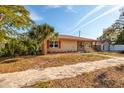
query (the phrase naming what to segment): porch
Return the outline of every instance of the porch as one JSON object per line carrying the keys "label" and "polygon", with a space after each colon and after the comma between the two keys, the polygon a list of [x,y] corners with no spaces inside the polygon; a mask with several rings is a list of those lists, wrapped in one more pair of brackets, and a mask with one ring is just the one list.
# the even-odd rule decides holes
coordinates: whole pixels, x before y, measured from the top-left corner
{"label": "porch", "polygon": [[77,51],[80,52],[92,52],[101,51],[101,46],[100,42],[96,41],[77,41]]}

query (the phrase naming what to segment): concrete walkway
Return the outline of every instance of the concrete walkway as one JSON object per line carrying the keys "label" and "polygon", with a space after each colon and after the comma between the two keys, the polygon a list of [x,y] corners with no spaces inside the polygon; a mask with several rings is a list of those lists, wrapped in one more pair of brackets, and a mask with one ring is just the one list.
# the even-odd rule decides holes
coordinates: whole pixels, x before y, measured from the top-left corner
{"label": "concrete walkway", "polygon": [[114,58],[105,60],[90,62],[85,62],[84,64],[84,62],[71,65],[66,65],[58,67],[51,67],[43,69],[32,69],[24,71],[11,73],[0,74],[0,87],[22,87],[28,85],[30,85],[36,82],[37,81],[45,81],[57,79],[61,79],[66,78],[73,77],[77,75],[79,75],[85,72],[89,72],[94,71],[97,69],[108,68],[106,67],[116,66],[122,64],[124,64],[124,57],[117,57],[119,58]]}

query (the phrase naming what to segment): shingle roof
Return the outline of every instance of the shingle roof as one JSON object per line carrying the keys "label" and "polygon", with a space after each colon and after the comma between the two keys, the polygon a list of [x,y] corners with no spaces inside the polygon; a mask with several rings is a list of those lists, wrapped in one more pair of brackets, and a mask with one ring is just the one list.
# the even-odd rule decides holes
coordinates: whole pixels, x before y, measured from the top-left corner
{"label": "shingle roof", "polygon": [[59,35],[59,38],[62,39],[68,39],[73,40],[86,41],[100,41],[98,40],[87,38],[80,37],[68,35]]}

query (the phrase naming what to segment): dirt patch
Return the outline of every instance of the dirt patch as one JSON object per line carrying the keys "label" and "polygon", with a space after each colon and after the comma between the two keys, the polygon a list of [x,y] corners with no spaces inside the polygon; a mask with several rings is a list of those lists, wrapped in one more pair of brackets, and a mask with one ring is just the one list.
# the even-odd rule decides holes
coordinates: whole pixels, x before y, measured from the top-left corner
{"label": "dirt patch", "polygon": [[120,65],[122,66],[115,67],[116,70],[122,72],[124,72],[124,65]]}

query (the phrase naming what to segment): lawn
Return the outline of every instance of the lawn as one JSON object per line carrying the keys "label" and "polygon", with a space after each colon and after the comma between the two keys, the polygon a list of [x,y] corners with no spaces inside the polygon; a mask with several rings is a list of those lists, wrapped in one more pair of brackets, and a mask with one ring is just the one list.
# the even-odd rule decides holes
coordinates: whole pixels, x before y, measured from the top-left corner
{"label": "lawn", "polygon": [[85,73],[81,75],[79,75],[75,77],[63,79],[53,80],[46,82],[40,82],[42,81],[37,82],[33,85],[32,86],[28,86],[28,87],[39,88],[104,88],[102,87],[107,88],[124,88],[124,65],[120,65],[120,66],[113,67],[99,70],[93,72],[87,73]]}
{"label": "lawn", "polygon": [[120,57],[124,57],[124,53],[118,52],[96,52],[99,54],[107,55],[111,56]]}
{"label": "lawn", "polygon": [[37,56],[28,56],[24,57],[8,58],[0,58],[0,73],[5,73],[19,71],[23,71],[29,69],[35,69],[40,68],[53,67],[65,65],[75,64],[81,62],[95,61],[98,60],[108,59],[110,57],[100,56],[91,54],[79,53],[65,53],[63,54],[53,54]]}

